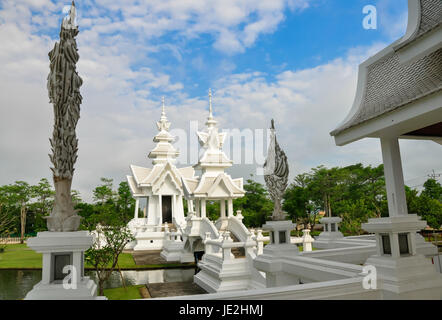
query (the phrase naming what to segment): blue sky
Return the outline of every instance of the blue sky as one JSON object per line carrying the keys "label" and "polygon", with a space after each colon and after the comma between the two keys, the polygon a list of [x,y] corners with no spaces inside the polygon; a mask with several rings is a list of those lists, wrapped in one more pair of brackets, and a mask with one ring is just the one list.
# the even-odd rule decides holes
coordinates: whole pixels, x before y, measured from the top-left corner
{"label": "blue sky", "polygon": [[[407,0],[124,0],[77,0],[79,31],[77,40],[80,57],[77,70],[84,81],[81,91],[83,98],[81,117],[77,129],[80,149],[73,186],[80,191],[85,199],[90,199],[90,190],[99,183],[100,177],[112,177],[117,183],[125,179],[130,164],[151,166],[146,154],[153,148],[152,138],[156,133],[155,123],[160,115],[161,96],[166,96],[166,110],[173,129],[189,131],[190,120],[198,120],[200,130],[207,116],[207,91],[210,86],[213,90],[214,112],[222,129],[262,129],[268,127],[270,118],[275,118],[278,129],[278,139],[290,159],[292,177],[319,165],[339,166],[357,163],[376,165],[381,163],[379,141],[368,139],[343,147],[336,147],[329,134],[344,118],[352,105],[356,88],[358,64],[404,35],[407,22]],[[1,0],[0,5],[0,63],[3,67],[0,77],[0,143],[0,185],[22,179],[34,183],[44,176],[50,179],[48,153],[52,122],[52,109],[48,102],[46,84],[49,64],[47,54],[57,41],[63,9],[69,2],[45,0]],[[434,142],[401,142],[405,179],[413,185],[421,184],[432,169],[440,172],[441,147]],[[373,5],[377,8],[378,30],[365,30],[362,26],[364,5]],[[230,171],[233,176],[246,178],[256,170],[256,165],[235,165]],[[416,158],[415,153],[430,154],[426,159]],[[178,166],[193,165],[184,161]]]}
{"label": "blue sky", "polygon": [[[121,38],[141,45],[136,56],[132,56],[130,66],[134,70],[149,66],[154,72],[169,74],[174,81],[183,84],[185,93],[191,96],[197,96],[206,91],[208,87],[215,86],[214,81],[227,73],[262,72],[268,80],[284,70],[297,70],[314,67],[345,55],[349,49],[379,43],[389,44],[404,33],[406,25],[407,0],[380,0],[376,1],[358,0],[294,0],[295,9],[290,7],[290,1],[282,1],[280,13],[282,17],[272,27],[257,34],[253,42],[240,48],[218,48],[214,43],[219,36],[216,31],[199,31],[185,37],[178,27],[160,29],[158,36],[154,34],[143,37],[143,32],[136,28],[103,30],[100,41],[106,46],[116,45]],[[95,26],[92,22],[82,26],[83,19],[93,20],[99,18],[115,23],[124,23],[129,16],[122,11],[123,6],[106,6],[113,1],[77,1],[80,30],[93,30]],[[365,30],[362,26],[363,15],[362,8],[367,5],[375,5],[378,10],[378,30]],[[257,12],[252,13],[239,22],[228,25],[228,29],[239,34],[249,24],[260,19]],[[59,25],[51,28],[40,25],[34,32],[38,35],[47,35],[54,39],[58,36]],[[189,18],[185,25],[191,26],[199,23],[197,18]],[[165,9],[156,17],[174,18]],[[158,97],[168,92],[158,88],[153,94]],[[59,2],[52,9],[56,15],[63,3]],[[43,14],[35,8],[30,10],[35,17]],[[130,15],[143,19],[143,13]],[[300,8],[295,7],[297,2],[304,3]],[[142,83],[137,83],[136,87],[142,87]],[[64,16],[60,13],[59,21]],[[210,15],[210,9],[205,14]]]}

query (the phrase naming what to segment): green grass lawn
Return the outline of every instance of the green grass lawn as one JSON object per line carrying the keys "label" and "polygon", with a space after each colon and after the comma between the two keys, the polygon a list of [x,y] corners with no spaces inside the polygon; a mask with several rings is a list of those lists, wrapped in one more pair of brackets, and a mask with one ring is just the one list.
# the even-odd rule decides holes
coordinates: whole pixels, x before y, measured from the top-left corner
{"label": "green grass lawn", "polygon": [[28,248],[26,244],[10,244],[5,247],[5,251],[2,253],[0,253],[0,269],[15,268],[42,268],[42,254],[36,252],[29,248]]}
{"label": "green grass lawn", "polygon": [[118,288],[106,289],[104,291],[104,295],[110,300],[124,300],[141,299],[142,297],[140,293],[139,289],[145,286],[143,285],[136,285],[132,286],[127,286],[126,288],[122,287]]}
{"label": "green grass lawn", "polygon": [[[25,244],[10,244],[6,246],[4,253],[0,253],[0,269],[42,269],[42,254],[36,252],[31,249]],[[182,264],[178,263],[174,264],[166,264],[144,265],[136,265],[131,253],[122,253],[119,257],[119,265],[122,270],[145,269],[172,268],[182,267]],[[85,269],[90,269],[93,267],[86,262]]]}

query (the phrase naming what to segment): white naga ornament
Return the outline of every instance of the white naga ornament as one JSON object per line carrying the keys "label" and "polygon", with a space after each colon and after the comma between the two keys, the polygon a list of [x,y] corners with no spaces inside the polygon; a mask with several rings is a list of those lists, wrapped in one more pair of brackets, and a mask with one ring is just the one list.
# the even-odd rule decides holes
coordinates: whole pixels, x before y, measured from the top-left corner
{"label": "white naga ornament", "polygon": [[83,82],[76,70],[76,64],[79,59],[77,46],[75,38],[79,32],[76,22],[76,12],[75,5],[73,1],[68,16],[64,18],[61,25],[60,40],[49,53],[50,67],[47,84],[50,101],[53,105],[54,115],[54,125],[52,139],[50,139],[52,153],[49,157],[53,165],[52,169],[56,194],[54,206],[50,216],[46,218],[49,231],[76,231],[80,223],[80,218],[74,209],[71,194],[71,187],[75,163],[77,158],[78,144],[75,129],[80,116],[80,106],[82,99],[79,89]]}
{"label": "white naga ornament", "polygon": [[277,141],[275,133],[274,120],[271,120],[270,142],[266,161],[264,164],[264,177],[268,191],[274,203],[274,208],[272,216],[272,221],[280,221],[285,220],[286,214],[283,212],[281,202],[288,183],[289,168],[287,158],[284,152],[280,147]]}

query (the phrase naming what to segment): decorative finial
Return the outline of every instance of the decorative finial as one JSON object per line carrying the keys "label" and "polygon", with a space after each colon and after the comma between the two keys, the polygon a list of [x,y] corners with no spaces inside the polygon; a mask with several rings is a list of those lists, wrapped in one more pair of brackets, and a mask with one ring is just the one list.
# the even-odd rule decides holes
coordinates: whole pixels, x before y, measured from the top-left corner
{"label": "decorative finial", "polygon": [[165,114],[165,98],[166,97],[162,96],[162,116],[166,115]]}
{"label": "decorative finial", "polygon": [[211,88],[209,88],[209,119],[212,119],[213,118],[212,105],[212,95]]}
{"label": "decorative finial", "polygon": [[274,130],[275,130],[274,121],[274,119],[271,119],[271,129]]}

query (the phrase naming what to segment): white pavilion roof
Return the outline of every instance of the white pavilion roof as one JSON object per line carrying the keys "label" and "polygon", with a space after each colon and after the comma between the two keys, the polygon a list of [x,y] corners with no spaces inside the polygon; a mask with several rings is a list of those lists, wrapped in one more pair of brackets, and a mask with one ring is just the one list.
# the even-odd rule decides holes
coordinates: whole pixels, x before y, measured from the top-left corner
{"label": "white pavilion roof", "polygon": [[215,177],[205,175],[195,178],[183,178],[183,189],[186,196],[193,198],[199,198],[199,197],[216,199],[217,198],[236,198],[244,196],[245,192],[243,189],[243,178],[232,179],[231,176],[225,173],[221,173]]}
{"label": "white pavilion roof", "polygon": [[410,60],[408,64],[403,62],[403,51],[408,49],[426,37],[433,35],[437,37],[442,27],[442,0],[416,0],[416,2],[410,2],[409,13],[409,24],[406,35],[360,65],[358,89],[353,107],[348,116],[340,126],[330,133],[334,137],[345,131],[358,126],[388,113],[405,107],[413,101],[441,92],[442,88],[442,38],[433,46],[434,50],[428,50],[416,60]]}
{"label": "white pavilion roof", "polygon": [[171,177],[173,182],[175,183],[178,189],[182,190],[182,178],[186,178],[190,179],[194,177],[195,171],[193,167],[176,168],[171,162],[167,162],[154,165],[154,167],[150,169],[132,165],[130,166],[132,174],[132,176],[127,176],[129,185],[133,194],[143,194],[142,189],[144,187],[152,189],[159,186],[163,182],[167,175]]}

